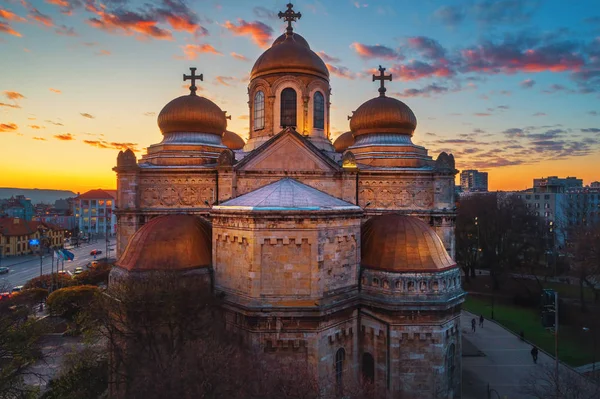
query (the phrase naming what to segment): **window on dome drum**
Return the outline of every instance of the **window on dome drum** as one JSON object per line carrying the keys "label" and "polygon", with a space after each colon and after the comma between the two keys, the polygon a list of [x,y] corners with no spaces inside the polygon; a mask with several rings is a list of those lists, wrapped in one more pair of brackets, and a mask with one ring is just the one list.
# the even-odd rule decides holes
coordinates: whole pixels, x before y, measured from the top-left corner
{"label": "window on dome drum", "polygon": [[261,90],[255,94],[254,101],[254,130],[259,130],[264,128],[265,114],[264,98],[264,94]]}
{"label": "window on dome drum", "polygon": [[455,345],[453,344],[452,343],[448,349],[448,351],[446,359],[447,364],[446,366],[448,382],[448,386],[451,387],[453,386],[454,375],[455,369]]}
{"label": "window on dome drum", "polygon": [[315,92],[313,100],[313,127],[319,129],[324,129],[324,98],[322,92]]}
{"label": "window on dome drum", "polygon": [[290,88],[285,88],[281,93],[281,121],[280,125],[283,127],[297,127],[297,95],[294,89]]}
{"label": "window on dome drum", "polygon": [[345,355],[345,351],[342,347],[336,352],[335,359],[336,384],[336,386],[340,391],[342,387],[343,378],[343,374]]}
{"label": "window on dome drum", "polygon": [[374,367],[374,360],[373,356],[369,353],[364,353],[362,359],[362,373],[363,377],[366,382],[373,383],[374,379],[375,368]]}

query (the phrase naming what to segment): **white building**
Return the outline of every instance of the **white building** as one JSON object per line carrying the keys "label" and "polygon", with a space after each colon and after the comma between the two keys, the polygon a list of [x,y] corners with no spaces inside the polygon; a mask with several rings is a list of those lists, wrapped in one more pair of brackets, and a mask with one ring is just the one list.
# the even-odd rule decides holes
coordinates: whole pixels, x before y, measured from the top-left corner
{"label": "white building", "polygon": [[116,204],[116,190],[106,190],[98,189],[89,191],[76,197],[73,203],[73,214],[75,215],[80,232],[86,235],[91,233],[95,235],[103,236],[107,233],[112,236],[116,233],[116,226],[117,222],[114,212]]}

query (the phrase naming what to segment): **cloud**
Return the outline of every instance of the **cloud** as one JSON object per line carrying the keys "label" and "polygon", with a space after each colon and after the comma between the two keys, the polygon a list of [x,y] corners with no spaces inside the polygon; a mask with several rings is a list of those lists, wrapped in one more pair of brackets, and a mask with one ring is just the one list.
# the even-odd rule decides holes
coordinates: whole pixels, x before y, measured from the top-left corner
{"label": "cloud", "polygon": [[597,111],[591,111],[587,112],[587,114],[592,116],[596,116],[600,115],[600,113]]}
{"label": "cloud", "polygon": [[76,1],[62,0],[45,0],[47,4],[48,3],[60,7],[62,13],[66,15],[71,15],[74,8],[81,5],[79,1],[75,0]]}
{"label": "cloud", "polygon": [[464,19],[465,15],[464,11],[457,7],[449,6],[443,6],[434,11],[434,17],[439,20],[444,24],[450,27],[454,27],[461,23]]}
{"label": "cloud", "polygon": [[231,86],[231,84],[230,83],[235,81],[236,79],[237,78],[226,76],[216,76],[214,80],[219,84],[227,86]]}
{"label": "cloud", "polygon": [[367,45],[355,42],[349,46],[359,55],[359,57],[367,59],[376,58],[391,60],[402,59],[402,57],[396,51],[389,47],[377,44],[375,45]]}
{"label": "cloud", "polygon": [[559,84],[551,84],[547,89],[543,90],[543,93],[552,94],[558,92],[568,92],[569,90],[568,88],[563,85]]}
{"label": "cloud", "polygon": [[414,89],[405,89],[404,91],[391,93],[393,96],[404,97],[429,97],[432,95],[445,93],[449,91],[449,87],[441,86],[434,83],[424,87],[420,89],[412,88]]}
{"label": "cloud", "polygon": [[581,132],[588,133],[600,133],[600,128],[584,128],[579,130],[581,130]]}
{"label": "cloud", "polygon": [[416,50],[424,57],[430,59],[437,60],[446,56],[446,50],[434,39],[422,36],[417,37],[411,37],[408,39],[408,43],[411,48]]}
{"label": "cloud", "polygon": [[45,120],[45,122],[50,123],[56,126],[64,126],[63,124],[59,122],[55,122],[51,120]]}
{"label": "cloud", "polygon": [[279,19],[278,17],[278,13],[261,6],[258,6],[253,8],[253,12],[256,17],[261,19],[265,19],[277,21]]}
{"label": "cloud", "polygon": [[355,78],[354,74],[346,67],[342,66],[335,66],[327,63],[326,66],[331,74],[337,77],[347,79],[351,79],[351,80]]}
{"label": "cloud", "polygon": [[38,130],[41,129],[45,128],[45,127],[37,125],[28,125],[30,128]]}
{"label": "cloud", "polygon": [[534,86],[535,82],[534,80],[530,79],[526,79],[521,82],[520,85],[523,88],[530,88]]}
{"label": "cloud", "polygon": [[13,132],[17,130],[18,128],[18,126],[16,124],[12,123],[0,123],[0,132]]}
{"label": "cloud", "polygon": [[62,141],[70,141],[75,140],[75,137],[70,133],[66,133],[62,134],[54,135],[54,139],[55,138]]}
{"label": "cloud", "polygon": [[26,97],[20,93],[13,91],[4,91],[5,96],[10,100],[16,101],[24,98]]}
{"label": "cloud", "polygon": [[8,10],[0,8],[0,18],[4,19],[8,21],[21,22],[25,22],[27,21],[23,18],[19,16]]}
{"label": "cloud", "polygon": [[187,44],[186,46],[181,46],[185,54],[185,58],[189,60],[193,60],[197,58],[200,54],[205,53],[210,53],[218,55],[222,55],[222,53],[218,51],[212,46],[209,44],[201,44],[197,45],[191,44]]}
{"label": "cloud", "polygon": [[535,117],[542,116],[546,116],[547,114],[543,112],[537,112],[531,115]]}
{"label": "cloud", "polygon": [[108,56],[112,54],[109,50],[101,49],[103,50],[99,50],[101,51],[95,53],[95,55],[102,56]]}
{"label": "cloud", "polygon": [[249,59],[243,55],[233,52],[231,52],[230,55],[232,57],[239,60],[245,61],[249,61]]}
{"label": "cloud", "polygon": [[57,94],[61,94],[62,92],[61,90],[53,88],[49,88],[50,91],[53,92]]}
{"label": "cloud", "polygon": [[0,8],[0,33],[4,33],[18,37],[22,36],[20,33],[13,29],[11,25],[7,22],[26,22],[26,20],[8,10]]}
{"label": "cloud", "polygon": [[80,113],[80,115],[86,118],[90,119],[94,119],[95,117],[92,115],[88,113]]}
{"label": "cloud", "polygon": [[354,4],[354,7],[359,9],[362,8],[367,8],[368,6],[368,4],[366,3],[361,3],[357,1],[356,1],[352,4]]}
{"label": "cloud", "polygon": [[42,137],[33,137],[33,140],[43,141],[47,141],[47,139]]}
{"label": "cloud", "polygon": [[119,142],[108,142],[104,140],[83,140],[84,143],[97,148],[106,149],[125,150],[130,149],[135,152],[139,152],[139,149],[137,149],[137,143]]}
{"label": "cloud", "polygon": [[273,29],[260,21],[248,22],[242,19],[238,19],[237,25],[229,21],[225,21],[224,27],[237,36],[250,36],[257,45],[262,48],[266,47],[270,42]]}
{"label": "cloud", "polygon": [[238,115],[238,119],[243,120],[247,120],[249,119],[249,115],[243,114],[239,116]]}
{"label": "cloud", "polygon": [[476,3],[473,7],[473,11],[476,19],[479,23],[492,25],[505,24],[522,24],[528,22],[536,9],[539,5],[537,1],[517,0],[487,0]]}
{"label": "cloud", "polygon": [[449,77],[454,75],[455,73],[452,69],[445,65],[437,63],[430,63],[416,60],[412,60],[405,64],[399,64],[395,65],[390,69],[390,73],[395,74],[400,80],[405,81],[420,80],[418,79],[433,77]]}
{"label": "cloud", "polygon": [[21,2],[28,10],[28,16],[39,24],[46,27],[53,27],[54,23],[53,19],[48,15],[44,14],[30,4],[24,0],[21,0]]}
{"label": "cloud", "polygon": [[9,24],[4,22],[0,21],[0,33],[4,33],[18,37],[22,37],[22,35],[11,27]]}
{"label": "cloud", "polygon": [[520,128],[511,128],[504,130],[502,133],[509,136],[514,137],[514,136],[519,137],[523,137],[524,135],[524,130]]}
{"label": "cloud", "polygon": [[473,114],[474,116],[485,117],[493,115],[490,113],[477,112],[479,113],[475,113]]}
{"label": "cloud", "polygon": [[79,35],[75,32],[73,27],[68,27],[64,25],[61,25],[55,29],[55,32],[60,35],[69,36],[74,37]]}
{"label": "cloud", "polygon": [[22,107],[17,104],[9,104],[0,102],[0,107],[5,107],[16,108],[20,108]]}
{"label": "cloud", "polygon": [[340,59],[336,57],[331,56],[327,54],[323,51],[316,52],[318,53],[316,54],[320,56],[321,60],[322,58],[325,62],[326,63],[335,63],[340,62]]}
{"label": "cloud", "polygon": [[146,116],[152,116],[156,115],[156,112],[144,112],[143,115]]}

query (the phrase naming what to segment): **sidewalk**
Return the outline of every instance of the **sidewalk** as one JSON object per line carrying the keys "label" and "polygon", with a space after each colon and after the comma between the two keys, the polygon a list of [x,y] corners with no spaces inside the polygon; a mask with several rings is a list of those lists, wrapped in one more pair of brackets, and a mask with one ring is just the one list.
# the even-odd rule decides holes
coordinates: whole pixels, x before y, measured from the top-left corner
{"label": "sidewalk", "polygon": [[[537,365],[533,363],[530,353],[532,346],[501,326],[487,319],[484,322],[484,327],[479,329],[478,316],[463,310],[461,314],[461,326],[463,342],[463,348],[468,348],[467,352],[463,351],[462,363],[463,367],[462,378],[463,399],[487,399],[487,386],[497,391],[502,399],[530,399],[531,397],[520,393],[523,386],[523,380],[533,373],[540,372],[543,366],[550,366],[554,364],[554,358],[541,351],[539,353]],[[570,378],[584,378],[567,366],[560,363],[561,372],[569,373]],[[471,321],[474,317],[477,321],[477,328],[475,333],[471,332]],[[482,353],[475,357],[473,347]]]}

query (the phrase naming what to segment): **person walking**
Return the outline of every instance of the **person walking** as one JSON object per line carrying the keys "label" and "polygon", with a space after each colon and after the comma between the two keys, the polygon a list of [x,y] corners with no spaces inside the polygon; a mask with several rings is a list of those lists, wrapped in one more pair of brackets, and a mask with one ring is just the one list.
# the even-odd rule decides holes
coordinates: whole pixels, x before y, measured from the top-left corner
{"label": "person walking", "polygon": [[531,354],[534,364],[537,364],[538,352],[539,354],[538,348],[535,346],[533,346],[530,353],[532,353]]}
{"label": "person walking", "polygon": [[472,328],[472,332],[475,333],[476,329],[476,320],[474,317],[471,322]]}
{"label": "person walking", "polygon": [[483,327],[484,319],[483,315],[480,315],[479,322],[479,327],[481,328]]}

